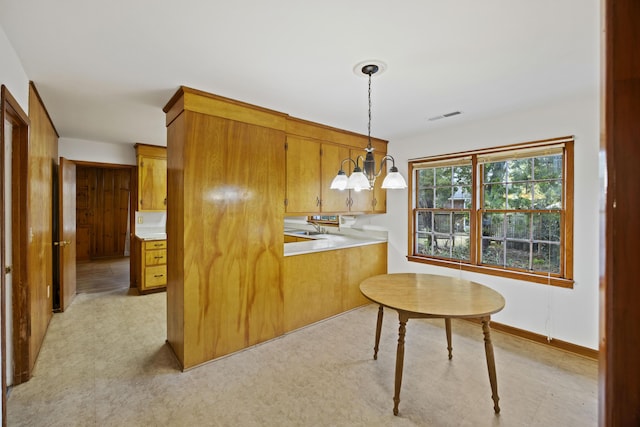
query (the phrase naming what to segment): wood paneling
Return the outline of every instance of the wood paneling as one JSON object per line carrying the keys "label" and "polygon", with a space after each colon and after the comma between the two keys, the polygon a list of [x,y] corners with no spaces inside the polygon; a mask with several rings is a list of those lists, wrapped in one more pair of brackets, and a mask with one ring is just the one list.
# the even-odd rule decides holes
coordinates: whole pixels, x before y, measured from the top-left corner
{"label": "wood paneling", "polygon": [[31,122],[28,158],[28,224],[29,242],[27,252],[27,263],[28,267],[26,284],[28,293],[27,302],[29,309],[30,324],[29,351],[29,371],[33,368],[52,315],[53,239],[53,226],[52,221],[54,174],[57,174],[57,151],[58,135],[32,83],[29,92],[29,117]]}
{"label": "wood paneling", "polygon": [[640,3],[636,0],[604,0],[604,52],[603,59],[605,82],[603,93],[603,126],[602,157],[606,159],[606,176],[601,177],[603,184],[602,197],[606,197],[606,203],[602,213],[601,224],[605,224],[601,246],[601,295],[599,422],[601,426],[640,426],[640,365],[637,360],[640,349],[640,311],[637,306],[640,299],[638,249],[640,226],[637,215],[640,210],[640,188],[637,170],[640,152],[640,57],[637,52],[640,41]]}
{"label": "wood paneling", "polygon": [[85,260],[109,257],[124,257],[129,219],[129,207],[131,187],[131,168],[121,168],[78,165],[77,169],[76,204],[77,231],[77,260]]}
{"label": "wood paneling", "polygon": [[[206,111],[214,115],[203,114],[187,110],[175,116],[168,128],[168,212],[167,216],[168,280],[167,288],[168,340],[184,369],[194,366],[282,334],[282,292],[281,283],[284,207],[284,150],[285,136],[282,130],[258,126],[217,117],[207,106]],[[207,98],[196,101],[185,101],[184,105],[199,104],[198,111]],[[165,107],[165,111],[171,111],[172,104]],[[186,98],[195,95],[184,92]],[[172,100],[180,104],[181,97]],[[284,119],[279,114],[273,120]]]}

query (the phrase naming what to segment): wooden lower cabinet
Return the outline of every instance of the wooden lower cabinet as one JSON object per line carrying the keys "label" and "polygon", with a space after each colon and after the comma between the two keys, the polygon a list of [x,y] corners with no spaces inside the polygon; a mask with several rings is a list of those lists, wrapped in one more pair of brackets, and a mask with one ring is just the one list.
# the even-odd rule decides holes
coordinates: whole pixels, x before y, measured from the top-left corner
{"label": "wooden lower cabinet", "polygon": [[366,278],[387,272],[387,243],[376,244],[343,249],[288,256],[284,258],[283,288],[284,292],[284,331],[288,332],[365,304],[370,302],[360,293],[359,284]]}
{"label": "wooden lower cabinet", "polygon": [[139,253],[140,266],[137,280],[139,293],[143,293],[164,289],[166,288],[167,281],[166,250],[166,240],[155,240],[151,241],[141,241]]}

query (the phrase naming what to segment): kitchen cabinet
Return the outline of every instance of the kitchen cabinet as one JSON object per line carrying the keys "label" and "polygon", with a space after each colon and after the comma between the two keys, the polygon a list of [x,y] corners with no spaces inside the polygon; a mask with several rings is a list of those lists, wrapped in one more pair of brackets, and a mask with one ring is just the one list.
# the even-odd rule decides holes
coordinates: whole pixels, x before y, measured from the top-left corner
{"label": "kitchen cabinet", "polygon": [[283,281],[284,297],[284,331],[288,332],[330,317],[370,302],[360,293],[359,284],[366,278],[387,272],[387,242],[376,244],[290,256],[285,257]]}
{"label": "kitchen cabinet", "polygon": [[[364,149],[367,145],[368,137],[298,119],[291,118],[287,121],[286,186],[285,215],[307,215],[325,213],[331,214],[342,213],[386,213],[386,197],[379,183],[373,191],[356,192],[349,190],[339,191],[330,189],[330,184],[340,168],[343,160],[349,157],[355,159],[359,155],[364,157],[366,153]],[[372,143],[377,166],[386,153],[386,141],[373,138]],[[346,173],[350,175],[354,166],[350,161],[343,165]]]}
{"label": "kitchen cabinet", "polygon": [[140,241],[139,248],[139,255],[140,263],[139,274],[137,279],[138,287],[138,291],[143,294],[148,292],[161,290],[166,288],[167,280],[167,259],[166,240]]}
{"label": "kitchen cabinet", "polygon": [[318,142],[308,139],[292,136],[287,136],[286,149],[286,194],[285,209],[287,213],[307,213],[320,212],[321,208],[321,147]]}
{"label": "kitchen cabinet", "polygon": [[165,147],[154,146],[143,144],[135,144],[138,171],[137,190],[137,210],[142,211],[149,211],[166,210],[167,202],[167,156]]}

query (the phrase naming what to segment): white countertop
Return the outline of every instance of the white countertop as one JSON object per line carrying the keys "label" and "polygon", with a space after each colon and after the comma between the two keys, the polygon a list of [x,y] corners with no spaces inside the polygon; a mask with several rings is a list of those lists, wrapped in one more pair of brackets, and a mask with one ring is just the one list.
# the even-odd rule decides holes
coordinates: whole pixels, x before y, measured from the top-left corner
{"label": "white countertop", "polygon": [[166,240],[166,232],[143,231],[142,231],[137,231],[135,235],[135,237],[141,240],[147,241],[156,240]]}
{"label": "white countertop", "polygon": [[285,232],[285,234],[297,237],[304,237],[312,240],[298,242],[284,243],[284,256],[298,255],[324,251],[334,250],[367,245],[383,243],[386,242],[386,239],[371,237],[357,237],[344,235],[330,234],[319,234],[310,236],[298,234],[294,232]]}

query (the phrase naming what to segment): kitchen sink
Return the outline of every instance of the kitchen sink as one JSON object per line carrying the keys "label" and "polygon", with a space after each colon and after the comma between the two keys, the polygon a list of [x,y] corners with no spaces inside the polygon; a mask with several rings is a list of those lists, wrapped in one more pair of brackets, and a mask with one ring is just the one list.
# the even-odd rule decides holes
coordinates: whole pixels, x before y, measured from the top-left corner
{"label": "kitchen sink", "polygon": [[309,236],[313,236],[323,234],[327,234],[325,233],[324,233],[316,231],[296,231],[291,233],[292,234]]}

